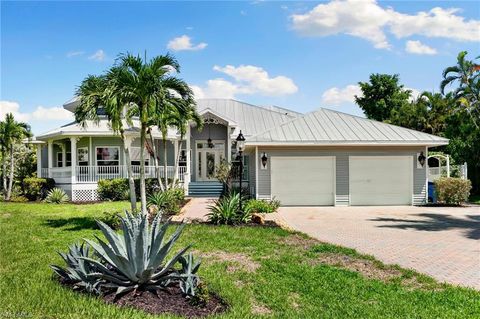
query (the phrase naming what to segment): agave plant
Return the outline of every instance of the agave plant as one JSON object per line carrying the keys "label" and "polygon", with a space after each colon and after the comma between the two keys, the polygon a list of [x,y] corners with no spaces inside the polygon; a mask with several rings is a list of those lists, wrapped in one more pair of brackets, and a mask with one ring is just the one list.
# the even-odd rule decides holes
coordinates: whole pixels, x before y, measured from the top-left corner
{"label": "agave plant", "polygon": [[63,189],[59,188],[54,188],[48,192],[46,198],[45,197],[45,202],[50,203],[54,203],[59,204],[64,203],[69,201],[69,197],[68,196]]}
{"label": "agave plant", "polygon": [[100,279],[92,274],[97,271],[96,267],[92,264],[83,258],[91,258],[90,247],[88,244],[74,244],[69,247],[69,251],[65,253],[58,252],[67,265],[67,267],[63,268],[59,266],[53,265],[50,266],[57,275],[66,283],[72,284],[76,287],[85,289],[88,292],[98,294],[100,293]]}
{"label": "agave plant", "polygon": [[179,278],[179,273],[173,266],[180,260],[182,256],[191,246],[188,246],[175,253],[168,261],[167,256],[184,229],[185,224],[179,225],[169,239],[164,239],[170,222],[161,224],[161,214],[157,215],[149,228],[147,218],[144,214],[132,215],[126,212],[126,218],[121,217],[121,228],[124,234],[118,234],[103,222],[96,221],[108,242],[106,242],[97,237],[98,243],[85,239],[101,258],[98,260],[87,257],[81,257],[97,268],[97,272],[91,275],[106,281],[105,287],[116,289],[116,294],[125,293],[129,291],[138,289],[149,290],[156,290],[167,286]]}
{"label": "agave plant", "polygon": [[194,297],[196,288],[198,285],[200,280],[197,274],[198,270],[200,266],[201,262],[200,260],[195,260],[192,253],[189,253],[186,257],[184,256],[180,257],[179,261],[182,266],[181,270],[179,272],[180,286],[182,293],[188,297]]}

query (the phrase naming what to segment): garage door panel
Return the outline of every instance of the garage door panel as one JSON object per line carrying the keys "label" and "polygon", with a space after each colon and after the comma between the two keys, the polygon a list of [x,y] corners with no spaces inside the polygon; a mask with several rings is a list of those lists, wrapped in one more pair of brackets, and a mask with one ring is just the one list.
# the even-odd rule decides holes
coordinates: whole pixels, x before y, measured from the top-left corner
{"label": "garage door panel", "polygon": [[282,205],[334,205],[334,159],[330,157],[271,157],[271,173],[272,195],[281,201]]}
{"label": "garage door panel", "polygon": [[393,156],[363,157],[350,157],[350,189],[351,205],[407,205],[411,204],[412,198],[413,176],[413,164],[411,156]]}

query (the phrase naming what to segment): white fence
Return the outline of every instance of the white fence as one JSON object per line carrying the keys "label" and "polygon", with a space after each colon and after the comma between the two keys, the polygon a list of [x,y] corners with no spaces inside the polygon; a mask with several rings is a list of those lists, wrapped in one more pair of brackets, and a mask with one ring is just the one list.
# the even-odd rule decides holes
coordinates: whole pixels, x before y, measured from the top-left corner
{"label": "white fence", "polygon": [[[128,170],[126,165],[121,165],[117,166],[76,166],[75,171],[76,183],[89,183],[96,182],[103,179],[126,178],[128,177]],[[58,168],[52,168],[50,176],[55,179],[56,183],[71,183],[72,179],[72,171],[71,167],[60,167]],[[146,178],[156,178],[155,166],[145,166],[145,174]],[[178,169],[178,181],[183,183],[186,171],[186,166],[180,166]],[[135,164],[132,168],[134,178],[140,178],[140,166]],[[173,166],[167,166],[167,178],[174,178],[175,169]],[[49,177],[49,168],[41,168],[41,177]],[[159,170],[160,177],[164,179],[164,167],[160,165]]]}
{"label": "white fence", "polygon": [[464,165],[450,165],[449,167],[445,166],[437,167],[429,167],[428,170],[428,177],[429,181],[433,182],[434,181],[441,177],[455,177],[465,179],[467,179],[467,163],[462,164]]}

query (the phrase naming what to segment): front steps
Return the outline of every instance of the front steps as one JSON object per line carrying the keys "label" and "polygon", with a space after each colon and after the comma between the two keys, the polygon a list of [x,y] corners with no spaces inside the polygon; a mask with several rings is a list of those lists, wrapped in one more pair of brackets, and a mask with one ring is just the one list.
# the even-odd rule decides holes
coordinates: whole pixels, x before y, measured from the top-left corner
{"label": "front steps", "polygon": [[223,189],[223,184],[219,182],[215,182],[211,181],[213,182],[190,182],[188,187],[189,195],[189,196],[194,197],[220,197],[222,193]]}

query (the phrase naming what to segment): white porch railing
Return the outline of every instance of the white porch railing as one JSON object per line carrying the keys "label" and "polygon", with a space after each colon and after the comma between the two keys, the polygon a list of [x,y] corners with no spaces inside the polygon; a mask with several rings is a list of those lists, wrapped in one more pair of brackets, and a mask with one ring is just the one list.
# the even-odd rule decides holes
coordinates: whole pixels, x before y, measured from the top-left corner
{"label": "white porch railing", "polygon": [[[76,172],[76,183],[87,183],[96,182],[103,179],[126,178],[128,177],[127,165],[120,165],[118,166],[78,166],[75,168]],[[51,177],[54,178],[57,183],[71,183],[71,167],[56,167],[51,169]],[[146,178],[156,178],[155,166],[145,166],[145,174]],[[184,182],[186,171],[186,166],[180,166],[179,169],[178,178],[179,182]],[[135,166],[132,166],[133,176],[135,178],[140,178],[140,165]],[[167,166],[167,178],[174,178],[174,166]],[[41,177],[45,178],[49,176],[49,168],[41,168]],[[159,171],[161,178],[164,178],[164,170],[163,166],[159,166]]]}
{"label": "white porch railing", "polygon": [[428,167],[428,180],[432,182],[436,180],[441,177],[447,177],[447,176],[460,178],[465,179],[467,179],[467,163],[462,164],[464,165],[450,165],[449,167],[445,166],[435,167]]}

